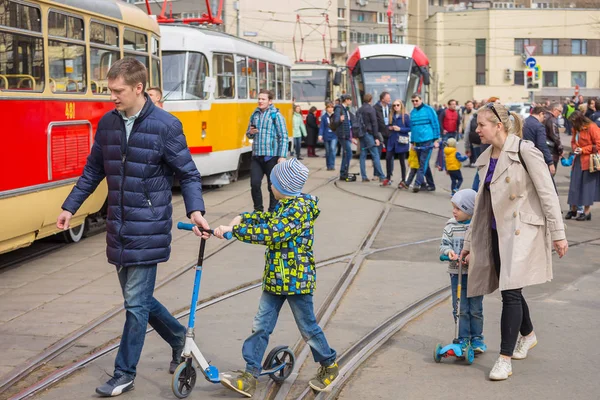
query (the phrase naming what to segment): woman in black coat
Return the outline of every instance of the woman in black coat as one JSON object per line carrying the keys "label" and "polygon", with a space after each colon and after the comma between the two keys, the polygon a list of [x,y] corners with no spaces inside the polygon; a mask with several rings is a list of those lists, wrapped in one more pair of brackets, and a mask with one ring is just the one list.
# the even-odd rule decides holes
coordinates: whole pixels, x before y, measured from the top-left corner
{"label": "woman in black coat", "polygon": [[306,141],[308,157],[318,157],[315,153],[315,147],[317,143],[319,128],[316,115],[317,108],[313,106],[309,111],[306,120],[306,124],[307,134]]}

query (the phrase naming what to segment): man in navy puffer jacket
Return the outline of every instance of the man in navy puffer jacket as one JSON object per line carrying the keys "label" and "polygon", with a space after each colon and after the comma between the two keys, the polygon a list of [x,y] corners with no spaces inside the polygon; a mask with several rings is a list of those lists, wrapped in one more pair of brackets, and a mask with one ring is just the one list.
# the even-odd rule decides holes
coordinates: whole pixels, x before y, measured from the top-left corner
{"label": "man in navy puffer jacket", "polygon": [[[202,196],[201,177],[191,157],[179,120],[156,106],[144,92],[147,80],[147,71],[143,64],[132,58],[125,58],[113,64],[108,74],[108,84],[116,109],[104,115],[98,125],[92,149],[82,175],[62,206],[63,211],[58,218],[57,227],[68,230],[71,217],[105,177],[108,185],[107,248],[108,261],[116,267],[125,302],[126,320],[119,350],[115,362],[114,377],[95,391],[105,397],[115,396],[132,389],[148,323],[170,344],[173,350],[170,370],[173,371],[179,362],[184,343],[186,330],[153,295],[158,263],[169,260],[172,222],[171,188],[174,174],[179,178],[187,214],[195,225],[210,229],[202,215],[205,210]],[[195,234],[208,238],[208,234],[194,228]]]}

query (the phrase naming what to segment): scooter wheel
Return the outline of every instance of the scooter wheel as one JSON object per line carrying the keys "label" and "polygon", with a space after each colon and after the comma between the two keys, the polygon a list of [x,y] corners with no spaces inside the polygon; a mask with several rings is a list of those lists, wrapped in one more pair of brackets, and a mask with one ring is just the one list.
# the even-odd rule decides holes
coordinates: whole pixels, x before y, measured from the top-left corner
{"label": "scooter wheel", "polygon": [[290,376],[295,364],[295,355],[289,347],[285,346],[280,346],[273,349],[267,356],[263,365],[263,369],[275,369],[280,368],[276,371],[268,376],[275,382],[282,382]]}
{"label": "scooter wheel", "polygon": [[177,367],[173,375],[172,382],[172,390],[174,394],[177,398],[182,399],[187,398],[194,388],[196,381],[197,376],[195,368],[190,363],[189,367],[185,360]]}
{"label": "scooter wheel", "polygon": [[440,363],[441,361],[442,356],[441,354],[442,344],[438,343],[435,348],[434,351],[433,356],[434,360],[436,363]]}
{"label": "scooter wheel", "polygon": [[470,365],[474,362],[475,355],[474,350],[471,346],[472,345],[468,345],[465,351],[465,358],[466,362]]}

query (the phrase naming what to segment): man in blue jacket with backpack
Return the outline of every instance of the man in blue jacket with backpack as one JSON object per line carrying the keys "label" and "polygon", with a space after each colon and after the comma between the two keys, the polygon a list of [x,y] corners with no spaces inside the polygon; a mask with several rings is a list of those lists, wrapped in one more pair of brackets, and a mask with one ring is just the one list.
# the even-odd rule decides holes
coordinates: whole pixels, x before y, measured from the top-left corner
{"label": "man in blue jacket with backpack", "polygon": [[419,161],[419,167],[414,184],[411,188],[414,193],[419,192],[426,179],[428,191],[435,191],[435,184],[429,163],[433,148],[438,146],[436,142],[440,136],[440,129],[438,116],[432,107],[423,103],[422,99],[419,95],[415,94],[412,98],[413,109],[410,114],[411,124],[411,141],[413,146],[417,153]]}
{"label": "man in blue jacket with backpack", "polygon": [[[171,191],[174,174],[179,180],[187,214],[192,223],[207,230],[209,226],[203,216],[205,209],[202,194],[201,178],[187,146],[180,121],[169,113],[155,106],[144,90],[147,83],[147,71],[145,65],[133,58],[124,58],[114,63],[107,74],[108,86],[116,109],[103,116],[98,125],[93,145],[82,175],[62,206],[63,211],[57,219],[57,228],[67,230],[72,217],[105,177],[108,185],[108,215],[106,225],[107,255],[109,263],[115,265],[123,294],[126,318],[112,378],[95,390],[101,397],[113,397],[133,389],[136,370],[144,342],[148,322],[172,348],[171,374],[179,363],[184,345],[186,330],[153,295],[158,263],[168,261],[170,253],[172,219]],[[194,233],[207,239],[209,235],[194,227]]]}

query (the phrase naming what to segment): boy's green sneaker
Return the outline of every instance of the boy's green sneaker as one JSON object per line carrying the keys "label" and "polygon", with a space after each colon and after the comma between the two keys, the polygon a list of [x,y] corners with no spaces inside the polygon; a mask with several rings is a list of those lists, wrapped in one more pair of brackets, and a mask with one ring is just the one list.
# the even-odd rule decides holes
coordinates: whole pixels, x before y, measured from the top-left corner
{"label": "boy's green sneaker", "polygon": [[337,362],[327,367],[321,366],[318,370],[317,375],[312,379],[309,382],[310,387],[315,390],[320,392],[323,391],[327,391],[330,384],[336,379],[339,374],[339,368]]}
{"label": "boy's green sneaker", "polygon": [[251,374],[245,371],[233,371],[221,374],[221,381],[222,385],[249,398],[253,395],[256,389],[257,379]]}

